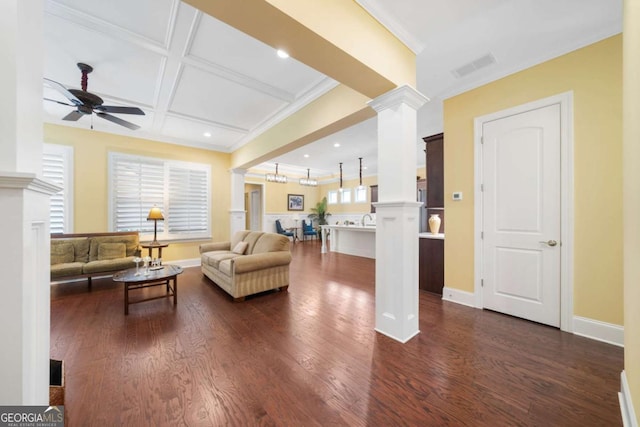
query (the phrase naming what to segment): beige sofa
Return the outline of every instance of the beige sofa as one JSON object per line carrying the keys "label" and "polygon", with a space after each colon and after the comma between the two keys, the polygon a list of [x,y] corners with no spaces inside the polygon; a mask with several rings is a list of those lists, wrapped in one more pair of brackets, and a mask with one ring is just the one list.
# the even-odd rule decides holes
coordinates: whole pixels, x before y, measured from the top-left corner
{"label": "beige sofa", "polygon": [[134,267],[133,259],[135,255],[139,253],[139,237],[138,232],[115,232],[113,233],[58,234],[51,234],[51,272],[50,277],[51,281],[60,281],[78,278],[87,278],[89,288],[91,288],[91,276],[108,275],[118,271]]}
{"label": "beige sofa", "polygon": [[[211,243],[200,245],[202,273],[233,297],[235,301],[242,301],[246,296],[274,289],[287,290],[289,283],[289,265],[291,261],[290,243],[288,238],[279,234],[250,231],[240,231],[235,234],[230,242]],[[242,250],[238,246],[239,242],[246,247]]]}

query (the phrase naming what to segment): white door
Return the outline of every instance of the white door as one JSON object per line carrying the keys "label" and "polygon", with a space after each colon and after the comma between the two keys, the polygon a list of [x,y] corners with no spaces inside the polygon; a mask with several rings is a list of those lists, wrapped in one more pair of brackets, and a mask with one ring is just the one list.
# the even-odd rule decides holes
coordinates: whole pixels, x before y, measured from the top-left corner
{"label": "white door", "polygon": [[560,239],[561,209],[560,166],[561,162],[560,127],[560,104],[556,104],[483,123],[482,165],[483,279],[482,297],[484,307],[515,316],[558,327],[560,326]]}
{"label": "white door", "polygon": [[250,202],[250,230],[255,231],[259,231],[261,228],[260,221],[262,200],[261,199],[260,191],[254,190],[250,194],[251,199]]}

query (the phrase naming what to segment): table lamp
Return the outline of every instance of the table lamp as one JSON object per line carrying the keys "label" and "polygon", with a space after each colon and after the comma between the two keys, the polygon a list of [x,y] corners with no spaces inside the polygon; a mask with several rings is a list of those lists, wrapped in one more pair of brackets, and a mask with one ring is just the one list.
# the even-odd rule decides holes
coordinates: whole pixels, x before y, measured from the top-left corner
{"label": "table lamp", "polygon": [[155,207],[152,207],[148,215],[147,220],[153,220],[154,222],[154,238],[151,244],[153,245],[160,244],[157,240],[157,221],[159,220],[163,222],[164,218],[161,211],[159,207],[153,206]]}

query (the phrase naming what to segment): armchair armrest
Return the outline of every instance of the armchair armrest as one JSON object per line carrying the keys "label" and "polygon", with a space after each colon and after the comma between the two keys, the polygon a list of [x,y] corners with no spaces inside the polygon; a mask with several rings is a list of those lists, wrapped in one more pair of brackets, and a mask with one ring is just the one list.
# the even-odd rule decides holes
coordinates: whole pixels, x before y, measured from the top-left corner
{"label": "armchair armrest", "polygon": [[290,264],[292,258],[290,252],[286,251],[279,251],[277,252],[270,252],[247,255],[238,257],[231,259],[232,269],[235,273],[244,273],[263,269],[271,267],[281,266]]}
{"label": "armchair armrest", "polygon": [[201,253],[220,250],[228,250],[232,249],[230,247],[231,243],[229,242],[215,242],[213,243],[201,244],[199,247],[199,252]]}

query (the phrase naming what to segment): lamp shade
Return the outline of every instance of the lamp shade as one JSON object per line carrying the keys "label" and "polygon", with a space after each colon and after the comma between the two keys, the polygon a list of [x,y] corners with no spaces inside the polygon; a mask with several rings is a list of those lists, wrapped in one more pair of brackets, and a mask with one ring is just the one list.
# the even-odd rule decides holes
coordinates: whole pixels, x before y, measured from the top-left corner
{"label": "lamp shade", "polygon": [[164,220],[164,218],[161,211],[159,207],[153,206],[155,207],[152,207],[148,215],[147,220]]}

